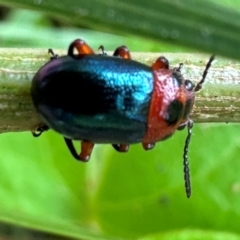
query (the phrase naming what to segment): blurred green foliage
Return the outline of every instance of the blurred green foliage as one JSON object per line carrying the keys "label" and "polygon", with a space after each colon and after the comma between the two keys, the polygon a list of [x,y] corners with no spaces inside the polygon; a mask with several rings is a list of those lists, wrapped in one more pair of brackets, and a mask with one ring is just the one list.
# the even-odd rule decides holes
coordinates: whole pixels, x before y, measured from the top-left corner
{"label": "blurred green foliage", "polygon": [[[154,150],[145,152],[140,145],[132,146],[128,154],[117,153],[109,146],[96,146],[90,162],[85,165],[74,160],[68,151],[61,136],[50,131],[35,139],[28,133],[9,133],[1,135],[0,140],[1,149],[0,153],[0,221],[5,222],[79,239],[231,239],[240,239],[240,173],[240,166],[239,155],[240,149],[239,124],[199,124],[194,127],[194,133],[190,147],[190,158],[193,194],[191,199],[187,199],[184,191],[182,157],[184,141],[186,136],[186,131],[178,132],[170,139],[157,145]],[[61,27],[54,27],[52,20],[41,13],[22,10],[14,10],[9,12],[6,19],[0,23],[0,43],[2,47],[40,47],[46,49],[50,47],[67,49],[69,42],[78,37],[84,38],[96,50],[101,43],[108,50],[113,50],[116,46],[124,44],[129,46],[132,51],[189,51],[189,49],[148,39],[146,35],[139,37],[129,33],[118,35],[73,27],[64,22],[60,23]],[[79,142],[75,145],[79,149]]]}

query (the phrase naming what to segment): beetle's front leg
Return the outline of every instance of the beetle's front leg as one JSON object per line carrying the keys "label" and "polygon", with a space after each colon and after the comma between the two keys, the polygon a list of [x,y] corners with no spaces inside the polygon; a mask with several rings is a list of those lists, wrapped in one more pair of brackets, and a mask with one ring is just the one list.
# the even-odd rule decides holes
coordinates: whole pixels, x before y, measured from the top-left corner
{"label": "beetle's front leg", "polygon": [[142,145],[145,150],[150,150],[154,148],[155,144],[155,142],[151,143],[147,142],[142,142]]}
{"label": "beetle's front leg", "polygon": [[151,67],[153,70],[168,69],[169,69],[169,61],[164,56],[160,56],[152,65]]}

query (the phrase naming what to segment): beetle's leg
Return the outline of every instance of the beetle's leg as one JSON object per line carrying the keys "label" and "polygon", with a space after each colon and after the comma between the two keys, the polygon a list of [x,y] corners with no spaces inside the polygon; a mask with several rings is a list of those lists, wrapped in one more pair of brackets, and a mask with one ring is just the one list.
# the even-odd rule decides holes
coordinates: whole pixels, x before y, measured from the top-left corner
{"label": "beetle's leg", "polygon": [[180,63],[179,66],[174,68],[173,70],[179,72],[181,72],[182,66],[183,68],[183,63]]}
{"label": "beetle's leg", "polygon": [[142,142],[142,145],[145,150],[150,150],[154,148],[155,144],[155,142],[151,143]]}
{"label": "beetle's leg", "polygon": [[129,149],[129,144],[112,144],[113,147],[116,151],[121,152],[127,152]]}
{"label": "beetle's leg", "polygon": [[102,53],[99,55],[108,55],[106,53],[103,45],[100,45],[98,49],[99,51],[100,49]]}
{"label": "beetle's leg", "polygon": [[126,59],[131,59],[131,56],[129,50],[126,46],[121,46],[119,47],[115,50],[115,51],[113,55],[114,56],[120,57]]}
{"label": "beetle's leg", "polygon": [[65,141],[71,153],[75,159],[85,162],[87,162],[90,158],[94,145],[94,143],[84,140],[81,143],[81,152],[79,155],[77,152],[73,144],[73,143],[72,139],[64,138]]}
{"label": "beetle's leg", "polygon": [[48,49],[48,53],[52,55],[50,58],[50,60],[53,60],[59,57],[59,55],[54,53],[54,51],[52,49]]}
{"label": "beetle's leg", "polygon": [[74,48],[76,48],[78,52],[79,55],[83,55],[94,54],[94,52],[90,46],[84,41],[81,39],[77,39],[71,43],[68,49],[68,55],[73,56],[74,56]]}
{"label": "beetle's leg", "polygon": [[75,159],[79,160],[79,155],[76,150],[73,144],[72,140],[64,137],[65,142],[71,153]]}
{"label": "beetle's leg", "polygon": [[33,136],[35,137],[39,137],[43,132],[48,130],[49,128],[49,127],[45,125],[42,125],[36,128],[36,129],[31,131]]}
{"label": "beetle's leg", "polygon": [[152,65],[151,68],[154,70],[165,69],[169,69],[169,61],[163,56],[161,56],[158,58],[157,59]]}

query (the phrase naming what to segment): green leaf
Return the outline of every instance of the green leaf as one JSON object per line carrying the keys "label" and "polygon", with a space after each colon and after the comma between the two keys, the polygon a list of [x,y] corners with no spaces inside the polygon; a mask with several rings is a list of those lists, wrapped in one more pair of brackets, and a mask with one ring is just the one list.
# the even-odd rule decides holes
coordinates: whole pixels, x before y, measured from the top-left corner
{"label": "green leaf", "polygon": [[8,2],[0,0],[0,3],[11,6],[18,6],[41,10],[52,16],[61,18],[68,22],[97,29],[101,29],[101,31],[110,31],[125,34],[127,33],[157,40],[162,39],[168,42],[183,45],[201,50],[223,55],[235,58],[239,58],[239,51],[240,47],[239,34],[240,30],[239,17],[240,16],[239,3],[235,1],[225,1],[220,4],[216,0],[206,1],[198,1],[186,0],[174,1],[160,0],[150,1],[128,0],[117,1],[111,0],[100,1],[96,0],[87,1],[71,0],[58,2],[50,1],[36,1],[24,0],[20,1],[9,0]]}
{"label": "green leaf", "polygon": [[[103,175],[99,183],[99,187],[95,199],[95,208],[102,226],[106,232],[111,233],[115,236],[136,237],[153,232],[163,232],[173,229],[198,228],[234,232],[239,233],[239,220],[240,210],[238,204],[240,200],[239,181],[239,172],[235,170],[240,168],[240,164],[237,160],[239,155],[238,146],[239,136],[238,132],[239,126],[234,126],[214,125],[210,128],[203,124],[201,128],[194,127],[194,136],[190,148],[190,162],[192,181],[193,194],[191,199],[187,199],[185,195],[183,180],[182,154],[183,150],[183,143],[186,133],[175,134],[174,137],[165,142],[159,143],[155,150],[148,152],[144,152],[140,146],[132,149],[125,157],[114,153],[108,161]],[[224,136],[232,136],[226,139],[221,136],[224,129]],[[214,145],[207,144],[210,140]],[[216,151],[216,145],[221,151]]]}
{"label": "green leaf", "polygon": [[[0,173],[0,219],[7,222],[55,233],[65,236],[87,239],[112,237],[129,238],[139,238],[145,235],[160,234],[177,229],[200,229],[204,232],[210,230],[214,232],[221,231],[240,234],[239,226],[240,206],[240,183],[239,174],[240,164],[238,160],[240,140],[238,132],[240,126],[232,124],[226,125],[203,125],[195,126],[189,154],[192,180],[193,195],[190,199],[186,198],[184,188],[182,158],[183,146],[186,135],[185,131],[177,133],[169,140],[158,144],[154,150],[145,152],[140,145],[132,146],[129,153],[125,154],[116,153],[110,146],[96,146],[91,161],[86,164],[75,161],[68,151],[61,136],[50,131],[37,139],[33,138],[30,133],[12,134],[8,133],[1,136],[0,141],[1,146]],[[217,235],[211,239],[219,239]],[[216,145],[221,151],[216,151]],[[213,144],[208,144],[210,140]],[[79,144],[75,144],[78,149]]]}
{"label": "green leaf", "polygon": [[[35,47],[39,48],[39,47],[47,49],[50,47],[55,49],[60,48],[66,49],[70,42],[77,38],[85,39],[95,50],[103,43],[106,50],[113,50],[124,43],[126,45],[133,51],[156,51],[160,45],[162,50],[169,51],[186,51],[188,48],[181,47],[172,45],[172,44],[146,39],[143,45],[142,39],[133,35],[122,36],[109,33],[99,32],[87,29],[81,29],[74,27],[68,27],[54,28],[45,23],[47,18],[42,13],[26,10],[19,10],[15,11],[12,11],[6,22],[0,25],[1,37],[1,47],[22,47],[26,48]],[[23,24],[25,28],[22,28]],[[15,37],[17,32],[17,38]]]}
{"label": "green leaf", "polygon": [[[15,134],[8,134],[1,136],[0,140],[2,144],[0,166],[0,180],[1,184],[0,189],[0,217],[1,221],[7,222],[24,226],[33,229],[43,230],[47,232],[57,233],[60,235],[72,237],[79,237],[83,239],[94,237],[91,229],[87,230],[85,218],[89,217],[86,214],[86,190],[84,182],[86,167],[73,161],[61,161],[61,159],[66,159],[70,156],[66,149],[61,153],[62,140],[58,143],[54,141],[54,135],[49,139],[47,135],[35,140],[30,133],[19,133],[17,138]],[[64,173],[61,173],[61,169],[65,169]],[[51,148],[54,144],[54,149]],[[60,152],[56,150],[59,148]]]}
{"label": "green leaf", "polygon": [[226,232],[216,231],[207,231],[192,229],[194,230],[185,229],[187,230],[179,230],[171,231],[159,234],[152,235],[141,238],[139,239],[142,240],[159,240],[157,239],[166,240],[193,240],[191,239],[198,240],[226,240],[224,239],[233,240],[239,240],[240,236],[238,235]]}

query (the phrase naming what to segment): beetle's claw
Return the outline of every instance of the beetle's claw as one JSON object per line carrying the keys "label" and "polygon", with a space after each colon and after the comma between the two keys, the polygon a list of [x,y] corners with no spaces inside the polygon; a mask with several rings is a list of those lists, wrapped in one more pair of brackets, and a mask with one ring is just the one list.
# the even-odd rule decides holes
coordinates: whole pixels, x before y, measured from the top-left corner
{"label": "beetle's claw", "polygon": [[113,147],[116,151],[121,152],[127,152],[129,149],[129,144],[112,144]]}
{"label": "beetle's claw", "polygon": [[33,136],[35,137],[39,137],[42,133],[50,129],[49,128],[49,127],[45,125],[44,125],[37,127],[35,130],[31,131]]}

